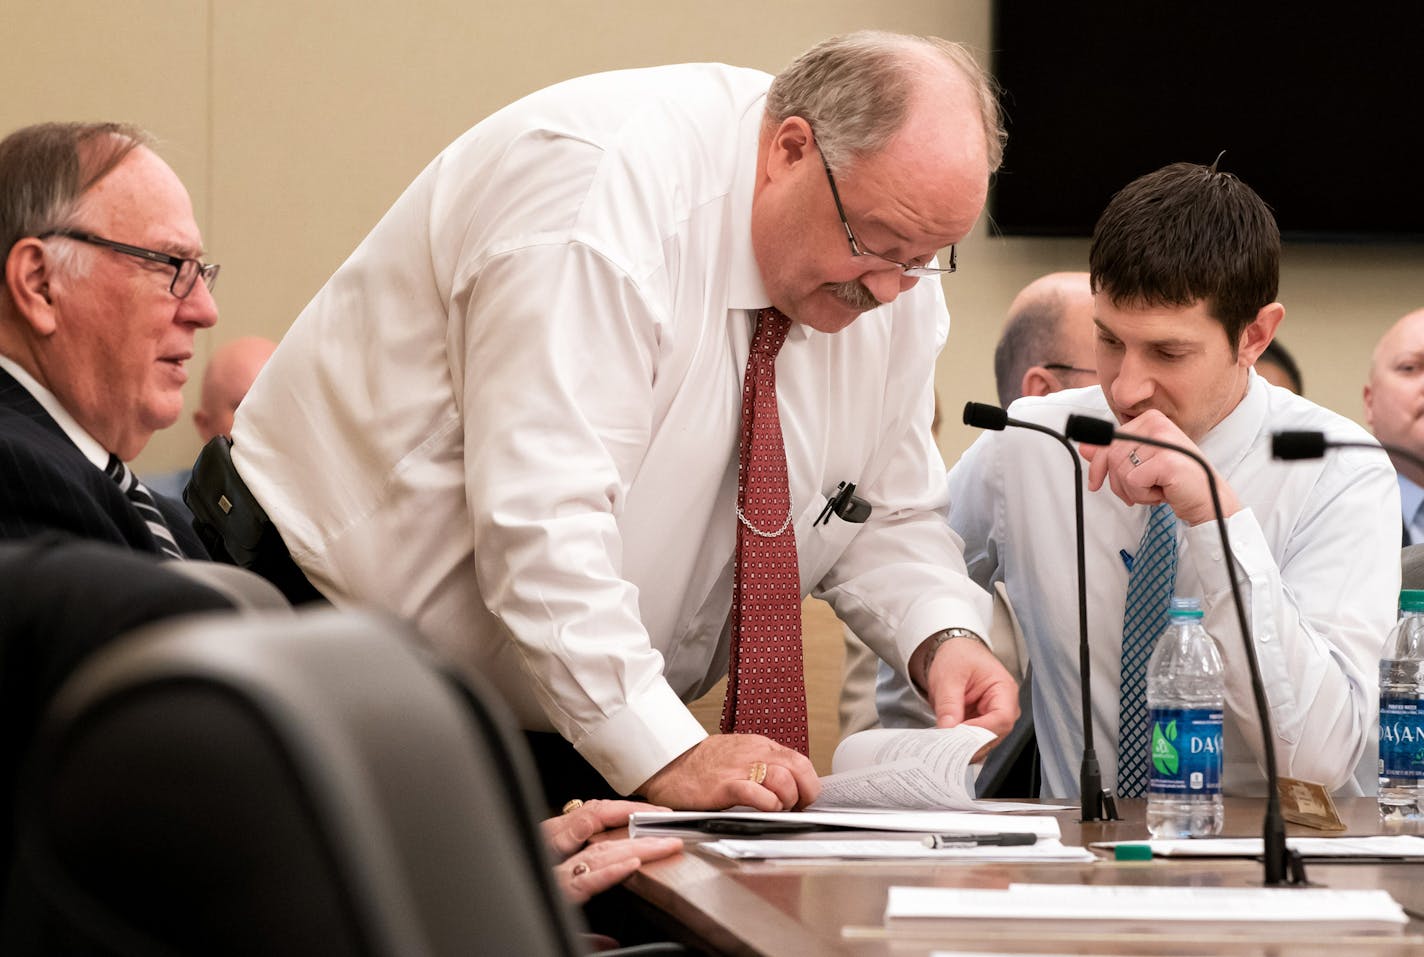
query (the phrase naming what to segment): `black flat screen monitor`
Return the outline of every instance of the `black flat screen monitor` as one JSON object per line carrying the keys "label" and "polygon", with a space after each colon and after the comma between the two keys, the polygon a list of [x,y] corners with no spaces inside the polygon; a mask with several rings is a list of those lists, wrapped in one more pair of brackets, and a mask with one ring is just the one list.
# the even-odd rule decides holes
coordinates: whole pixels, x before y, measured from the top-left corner
{"label": "black flat screen monitor", "polygon": [[1035,0],[994,0],[993,71],[1003,88],[1009,140],[989,201],[993,228],[1004,235],[1087,236],[1112,193],[1138,176],[1177,160],[1209,164],[1224,150],[1220,166],[1250,184],[1273,209],[1286,239],[1424,242],[1424,3],[1305,4],[1120,2],[1052,3]]}

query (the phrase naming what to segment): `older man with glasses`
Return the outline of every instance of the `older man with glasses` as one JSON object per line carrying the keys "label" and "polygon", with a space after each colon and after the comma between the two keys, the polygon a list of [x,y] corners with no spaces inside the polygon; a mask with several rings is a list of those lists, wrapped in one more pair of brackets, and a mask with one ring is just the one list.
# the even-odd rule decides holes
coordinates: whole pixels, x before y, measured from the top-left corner
{"label": "older man with glasses", "polygon": [[176,175],[149,147],[147,134],[131,126],[104,124],[41,124],[16,131],[0,142],[0,247],[5,250],[5,288],[0,300],[0,463],[0,537],[18,539],[54,530],[172,559],[208,556],[177,503],[149,493],[127,467],[155,432],[177,421],[196,331],[214,325],[218,314],[210,291],[220,267],[202,262],[202,241],[188,194]]}
{"label": "older man with glasses", "polygon": [[[941,282],[981,211],[1002,143],[992,86],[961,47],[939,40],[869,33],[829,39],[776,76],[712,63],[583,76],[533,94],[474,126],[426,169],[299,317],[236,416],[231,458],[308,580],[329,598],[375,604],[416,619],[449,661],[497,681],[531,738],[551,802],[633,791],[675,808],[804,806],[819,793],[807,746],[799,609],[803,595],[815,592],[929,694],[942,720],[1006,731],[1017,714],[1015,684],[984,645],[988,597],[968,580],[956,541],[943,522],[943,466],[930,436],[934,359],[949,329]],[[720,733],[709,737],[686,706],[726,676],[729,690]]]}

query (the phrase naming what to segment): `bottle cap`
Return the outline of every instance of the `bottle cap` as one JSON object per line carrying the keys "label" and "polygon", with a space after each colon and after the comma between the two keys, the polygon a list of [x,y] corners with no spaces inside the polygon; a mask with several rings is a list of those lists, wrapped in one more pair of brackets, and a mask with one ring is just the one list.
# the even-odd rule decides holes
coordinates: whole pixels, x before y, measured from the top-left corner
{"label": "bottle cap", "polygon": [[[1170,602],[1169,616],[1175,618],[1203,618],[1200,599],[1196,597],[1173,597]],[[1424,592],[1420,592],[1421,598],[1424,599]]]}
{"label": "bottle cap", "polygon": [[1407,589],[1400,592],[1399,605],[1401,612],[1424,612],[1424,590],[1411,590]]}

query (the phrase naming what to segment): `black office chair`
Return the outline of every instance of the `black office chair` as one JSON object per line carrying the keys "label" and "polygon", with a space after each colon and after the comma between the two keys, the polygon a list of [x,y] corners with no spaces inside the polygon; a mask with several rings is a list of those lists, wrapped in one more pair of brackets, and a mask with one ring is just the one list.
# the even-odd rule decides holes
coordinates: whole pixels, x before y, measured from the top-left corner
{"label": "black office chair", "polygon": [[92,657],[55,699],[22,786],[19,861],[0,948],[5,954],[279,955],[572,955],[579,952],[579,920],[559,895],[529,803],[533,772],[504,714],[487,694],[442,677],[416,648],[411,628],[380,616],[327,611],[276,618],[205,616],[156,625]]}

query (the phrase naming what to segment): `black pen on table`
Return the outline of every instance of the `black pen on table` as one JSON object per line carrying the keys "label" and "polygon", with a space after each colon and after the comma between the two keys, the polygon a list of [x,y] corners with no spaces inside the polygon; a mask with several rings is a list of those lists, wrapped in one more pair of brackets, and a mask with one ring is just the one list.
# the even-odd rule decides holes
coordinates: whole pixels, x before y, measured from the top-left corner
{"label": "black pen on table", "polygon": [[1037,843],[1037,835],[1031,832],[1013,832],[1009,833],[974,834],[942,834],[926,835],[921,842],[930,849],[945,849],[968,848],[980,846],[1028,846]]}

